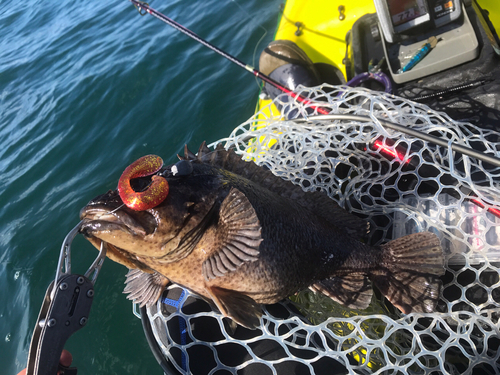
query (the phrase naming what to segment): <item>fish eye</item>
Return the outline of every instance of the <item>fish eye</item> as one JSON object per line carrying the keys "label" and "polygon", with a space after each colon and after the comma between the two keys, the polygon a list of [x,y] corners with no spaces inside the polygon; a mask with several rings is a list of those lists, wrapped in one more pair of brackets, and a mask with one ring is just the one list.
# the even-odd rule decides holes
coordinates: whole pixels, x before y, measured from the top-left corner
{"label": "fish eye", "polygon": [[193,171],[193,167],[190,161],[185,160],[181,160],[174,165],[172,166],[171,171],[174,177],[175,176],[184,176],[189,175]]}

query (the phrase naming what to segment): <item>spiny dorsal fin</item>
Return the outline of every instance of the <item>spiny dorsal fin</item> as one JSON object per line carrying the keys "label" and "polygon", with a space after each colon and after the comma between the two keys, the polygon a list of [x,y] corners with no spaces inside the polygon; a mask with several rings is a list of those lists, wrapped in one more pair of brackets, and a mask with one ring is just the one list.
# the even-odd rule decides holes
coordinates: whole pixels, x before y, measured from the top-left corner
{"label": "spiny dorsal fin", "polygon": [[209,157],[212,152],[207,146],[205,141],[203,141],[199,148],[197,155],[197,159],[202,162],[206,162],[207,161],[207,157]]}
{"label": "spiny dorsal fin", "polygon": [[196,155],[190,151],[187,145],[185,145],[184,148],[184,160],[196,160]]}
{"label": "spiny dorsal fin", "polygon": [[214,151],[210,151],[204,142],[200,147],[201,156],[195,157],[186,147],[187,153],[185,152],[187,160],[197,160],[228,171],[241,176],[258,184],[263,187],[289,199],[293,200],[302,206],[314,212],[336,226],[346,231],[351,235],[358,238],[364,238],[369,231],[369,225],[367,221],[350,214],[325,194],[321,192],[304,192],[301,187],[276,176],[270,171],[251,162],[245,161],[231,149],[226,151],[222,144],[218,144]]}
{"label": "spiny dorsal fin", "polygon": [[213,250],[209,252],[208,258],[203,262],[202,267],[203,276],[207,280],[214,279],[235,270],[246,262],[252,262],[258,259],[260,242],[262,242],[261,231],[261,226],[255,211],[251,204],[243,193],[233,187],[221,205],[219,220],[216,233],[217,239],[214,244]]}
{"label": "spiny dorsal fin", "polygon": [[157,272],[151,273],[146,273],[138,269],[130,269],[126,276],[124,293],[128,294],[127,298],[139,304],[140,307],[153,305],[160,297],[169,280],[165,277]]}

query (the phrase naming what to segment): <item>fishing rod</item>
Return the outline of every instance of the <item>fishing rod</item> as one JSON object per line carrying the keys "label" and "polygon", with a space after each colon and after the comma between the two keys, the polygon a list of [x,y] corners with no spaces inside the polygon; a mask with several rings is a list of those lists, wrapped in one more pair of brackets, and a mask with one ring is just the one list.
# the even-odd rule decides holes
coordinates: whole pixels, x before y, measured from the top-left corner
{"label": "fishing rod", "polygon": [[317,106],[310,100],[298,94],[251,66],[245,63],[210,43],[188,29],[166,16],[152,8],[147,3],[137,0],[130,0],[139,11],[141,15],[148,13],[166,23],[170,26],[183,33],[198,42],[247,71],[251,72],[254,76],[284,92],[301,103],[308,105],[319,113],[326,115],[330,113],[330,110]]}
{"label": "fishing rod", "polygon": [[[263,73],[210,43],[199,36],[190,30],[154,9],[150,7],[147,3],[137,0],[130,0],[139,11],[142,16],[148,13],[164,22],[232,62],[240,67],[253,74],[254,76],[284,92],[301,103],[308,105],[322,115],[330,115],[330,109],[317,106],[316,103],[294,92]],[[500,159],[492,156],[488,156],[469,148],[455,144],[456,143],[443,140],[425,133],[396,124],[391,124],[386,121],[378,119],[382,125],[415,137],[426,140],[437,145],[445,147],[451,146],[454,151],[471,156],[495,165],[500,167]]]}

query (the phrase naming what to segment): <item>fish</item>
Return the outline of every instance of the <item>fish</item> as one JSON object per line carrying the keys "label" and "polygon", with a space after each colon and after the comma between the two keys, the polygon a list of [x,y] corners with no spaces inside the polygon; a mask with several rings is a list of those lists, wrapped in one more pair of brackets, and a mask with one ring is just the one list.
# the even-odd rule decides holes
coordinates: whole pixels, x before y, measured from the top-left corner
{"label": "fish", "polygon": [[[139,305],[152,305],[160,298],[165,286],[172,282],[190,290],[211,303],[225,316],[245,327],[254,329],[261,325],[262,304],[273,304],[307,288],[326,295],[335,301],[351,309],[366,309],[371,302],[374,285],[396,307],[404,313],[434,311],[440,295],[441,283],[440,277],[444,272],[444,256],[438,236],[431,232],[413,233],[378,246],[372,246],[366,243],[369,226],[367,221],[347,212],[321,191],[306,192],[301,187],[274,175],[269,169],[259,166],[252,161],[245,161],[231,149],[227,150],[220,144],[213,151],[203,142],[196,155],[186,146],[177,163],[159,168],[153,178],[164,178],[168,184],[168,194],[162,202],[152,207],[139,210],[127,207],[118,190],[111,190],[92,199],[80,212],[82,223],[80,231],[98,250],[103,242],[107,247],[107,257],[128,267],[124,292]],[[130,179],[131,192],[147,191],[152,179],[151,175]]]}

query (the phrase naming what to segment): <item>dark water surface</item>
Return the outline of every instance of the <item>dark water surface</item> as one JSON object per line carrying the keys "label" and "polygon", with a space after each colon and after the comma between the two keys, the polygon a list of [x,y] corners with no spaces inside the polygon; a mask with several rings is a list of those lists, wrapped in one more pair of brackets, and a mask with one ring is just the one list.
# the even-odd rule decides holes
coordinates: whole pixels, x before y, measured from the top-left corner
{"label": "dark water surface", "polygon": [[[195,148],[204,140],[211,142],[224,137],[236,126],[252,115],[257,100],[258,86],[252,76],[151,16],[141,17],[128,1],[51,2],[30,0],[23,2],[4,1],[0,14],[0,283],[0,374],[14,375],[25,366],[32,331],[46,288],[54,277],[61,244],[66,234],[78,221],[79,210],[93,197],[115,187],[122,170],[140,156],[151,153],[161,155],[166,163],[172,162],[185,143]],[[132,304],[122,294],[125,268],[107,259],[97,280],[94,302],[88,325],[72,337],[67,343],[80,374],[162,374],[147,345],[140,322],[132,313]],[[278,17],[280,0],[210,0],[156,1],[151,5],[245,62],[255,65],[260,52],[272,38]],[[84,273],[98,253],[79,235],[73,245],[73,271]]]}

